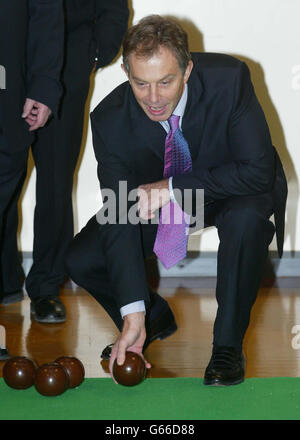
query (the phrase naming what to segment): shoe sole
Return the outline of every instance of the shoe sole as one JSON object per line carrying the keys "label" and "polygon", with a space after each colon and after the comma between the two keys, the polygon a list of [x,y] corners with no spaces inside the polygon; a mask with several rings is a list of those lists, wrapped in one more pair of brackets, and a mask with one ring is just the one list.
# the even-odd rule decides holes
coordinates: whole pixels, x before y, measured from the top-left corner
{"label": "shoe sole", "polygon": [[229,381],[227,382],[216,379],[210,380],[203,380],[203,384],[207,386],[226,386],[237,385],[243,382],[244,381],[244,377],[239,379],[238,379],[234,381],[229,382]]}
{"label": "shoe sole", "polygon": [[[173,334],[178,328],[176,323],[174,321],[174,323],[164,330],[151,338],[145,345],[143,349],[143,352],[147,349],[150,344],[151,343],[155,340],[161,340],[165,339]],[[110,358],[111,352],[107,355],[104,353],[105,349],[104,349],[100,357],[104,360],[109,360]],[[110,346],[112,345],[114,344],[110,344]]]}
{"label": "shoe sole", "polygon": [[24,298],[24,294],[13,294],[15,295],[10,295],[8,298],[4,297],[0,303],[1,304],[5,306],[6,305],[14,304],[18,302],[21,302]]}
{"label": "shoe sole", "polygon": [[35,312],[31,311],[31,318],[35,321],[39,323],[48,323],[52,324],[58,323],[62,323],[66,322],[66,318],[37,318]]}
{"label": "shoe sole", "polygon": [[161,340],[165,339],[170,336],[177,331],[178,328],[176,323],[174,321],[174,323],[169,326],[169,327],[151,338],[145,347],[144,350],[147,348],[150,343],[157,339],[157,340]]}
{"label": "shoe sole", "polygon": [[0,361],[4,361],[12,358],[11,357],[10,355],[5,355],[7,356],[0,356]]}

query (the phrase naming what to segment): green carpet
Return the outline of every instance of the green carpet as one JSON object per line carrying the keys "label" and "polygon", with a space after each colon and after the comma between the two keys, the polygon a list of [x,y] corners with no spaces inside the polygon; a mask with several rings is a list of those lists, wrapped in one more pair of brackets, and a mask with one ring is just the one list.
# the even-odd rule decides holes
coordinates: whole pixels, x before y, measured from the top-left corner
{"label": "green carpet", "polygon": [[262,379],[252,378],[237,386],[225,387],[207,387],[202,384],[202,379],[195,378],[147,379],[141,384],[135,387],[126,387],[115,385],[111,379],[87,379],[76,389],[68,390],[62,395],[54,397],[46,397],[39,394],[34,387],[24,390],[16,390],[9,388],[0,378],[0,420],[135,420],[288,420],[300,420],[300,378],[272,378]]}

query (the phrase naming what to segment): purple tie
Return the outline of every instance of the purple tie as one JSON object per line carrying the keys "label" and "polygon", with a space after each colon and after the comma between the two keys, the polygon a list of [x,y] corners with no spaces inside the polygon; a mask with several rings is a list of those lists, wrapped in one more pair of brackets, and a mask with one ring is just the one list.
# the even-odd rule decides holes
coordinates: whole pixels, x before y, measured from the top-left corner
{"label": "purple tie", "polygon": [[[153,250],[166,269],[168,269],[176,264],[186,256],[188,237],[188,232],[190,216],[183,212],[179,205],[171,201],[161,209],[158,228]],[[168,119],[170,130],[166,138],[165,145],[164,172],[164,178],[167,178],[190,171],[193,167],[188,145],[179,127],[179,116],[173,115]]]}

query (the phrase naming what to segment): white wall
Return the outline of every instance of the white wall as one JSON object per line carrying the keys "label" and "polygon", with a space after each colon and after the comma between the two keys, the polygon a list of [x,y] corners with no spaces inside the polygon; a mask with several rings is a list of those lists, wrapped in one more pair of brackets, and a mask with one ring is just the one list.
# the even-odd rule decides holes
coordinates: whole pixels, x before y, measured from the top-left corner
{"label": "white wall", "polygon": [[[189,33],[191,50],[203,50],[207,52],[219,52],[234,55],[247,62],[250,69],[254,85],[268,121],[273,141],[282,159],[288,180],[289,190],[285,246],[284,250],[300,250],[300,216],[298,206],[300,201],[298,177],[300,173],[300,134],[299,113],[300,91],[300,0],[195,0],[132,0],[131,4],[133,25],[145,15],[155,13],[166,15],[172,15],[182,20],[182,24]],[[74,200],[76,232],[82,228],[90,217],[96,213],[101,204],[101,200],[96,172],[96,162],[94,156],[89,125],[87,120],[85,137],[82,148],[82,154],[74,187]],[[33,237],[32,228],[35,197],[35,171],[33,168],[23,191],[20,246],[23,251],[31,251]],[[121,58],[116,63],[98,72],[94,79],[94,88],[87,110],[87,114],[115,87],[126,79],[120,67]],[[190,249],[200,249],[204,251],[213,251],[217,249],[218,240],[215,228],[211,228],[191,238]],[[274,240],[270,248],[276,249]]]}

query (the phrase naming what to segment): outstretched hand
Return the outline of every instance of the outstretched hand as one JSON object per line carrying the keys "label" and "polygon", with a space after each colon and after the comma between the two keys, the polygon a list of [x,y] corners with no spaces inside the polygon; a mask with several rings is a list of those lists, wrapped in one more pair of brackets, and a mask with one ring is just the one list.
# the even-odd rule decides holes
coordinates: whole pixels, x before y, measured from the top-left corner
{"label": "outstretched hand", "polygon": [[144,359],[145,363],[147,369],[151,368],[151,364],[145,359],[142,352],[144,343],[146,338],[145,321],[145,317],[143,312],[136,312],[125,316],[123,328],[121,334],[112,348],[112,350],[109,365],[109,370],[112,377],[116,384],[117,382],[113,376],[113,365],[116,358],[118,365],[122,365],[125,361],[126,351],[130,351],[134,352],[138,354]]}
{"label": "outstretched hand", "polygon": [[24,105],[23,111],[22,118],[24,118],[30,127],[28,131],[33,131],[45,125],[51,113],[51,109],[44,104],[37,101],[27,98]]}

